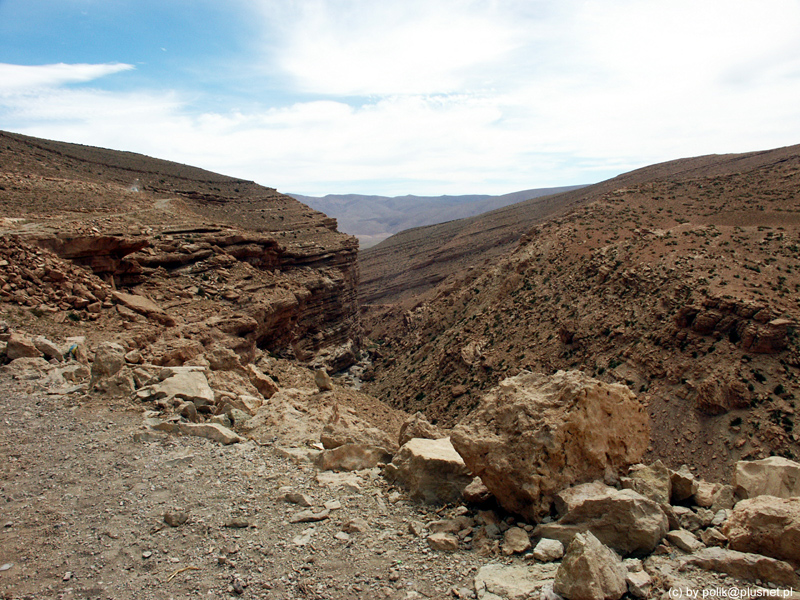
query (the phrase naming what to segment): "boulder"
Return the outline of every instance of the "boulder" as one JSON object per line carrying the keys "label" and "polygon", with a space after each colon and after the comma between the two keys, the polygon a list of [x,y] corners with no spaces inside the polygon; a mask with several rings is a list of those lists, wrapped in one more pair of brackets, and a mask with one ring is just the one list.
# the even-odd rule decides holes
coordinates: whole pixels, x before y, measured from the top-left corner
{"label": "boulder", "polygon": [[526,372],[505,380],[484,396],[478,408],[452,431],[453,444],[471,471],[479,476],[505,509],[536,521],[548,513],[554,494],[572,484],[606,478],[614,479],[630,465],[640,460],[649,445],[649,416],[632,392],[624,385],[603,383],[577,371],[560,371],[551,376]]}
{"label": "boulder", "polygon": [[472,482],[473,478],[460,455],[455,451],[449,438],[434,440],[414,438],[402,446],[390,464],[386,465],[384,472],[387,478],[401,484],[408,489],[411,498],[430,503],[450,503],[458,501],[462,496],[464,488]]}
{"label": "boulder", "polygon": [[492,497],[491,493],[479,477],[475,477],[471,483],[463,490],[463,501],[475,504],[481,504],[489,501]]}
{"label": "boulder", "polygon": [[598,482],[593,482],[565,490],[558,495],[557,505],[567,510],[556,523],[539,524],[534,532],[534,536],[556,539],[568,546],[577,533],[590,532],[603,543],[623,555],[642,555],[651,553],[668,531],[668,518],[656,503],[631,490],[617,490]]}
{"label": "boulder", "polygon": [[678,471],[670,471],[671,491],[671,496],[670,503],[675,504],[688,500],[694,495],[697,490],[697,482],[694,475],[690,470],[688,466],[683,464]]}
{"label": "boulder", "polygon": [[109,342],[105,342],[100,344],[97,348],[91,370],[93,382],[105,377],[110,377],[119,373],[126,364],[125,357],[126,351],[120,344]]}
{"label": "boulder", "polygon": [[215,345],[211,350],[207,351],[204,355],[209,364],[209,366],[213,371],[224,370],[222,371],[240,370],[243,368],[238,354],[229,348],[223,346]]}
{"label": "boulder", "polygon": [[16,332],[11,333],[7,341],[6,356],[8,361],[12,361],[21,358],[40,358],[43,353],[37,348],[32,340],[25,336]]}
{"label": "boulder", "polygon": [[629,471],[628,477],[622,479],[622,484],[624,488],[631,489],[648,498],[660,504],[669,504],[671,496],[671,479],[669,469],[659,460],[651,465],[637,464],[632,466]]}
{"label": "boulder", "polygon": [[240,442],[244,440],[234,432],[224,426],[214,423],[185,423],[161,422],[155,426],[155,429],[171,433],[175,432],[180,434],[201,437],[213,440],[224,445]]}
{"label": "boulder", "polygon": [[377,428],[369,426],[362,421],[340,419],[333,423],[326,423],[320,435],[320,440],[324,448],[331,449],[348,444],[365,444],[385,448],[389,451],[396,451],[397,447],[392,436]]}
{"label": "boulder", "polygon": [[326,449],[319,454],[316,460],[316,465],[320,470],[353,471],[372,468],[382,463],[388,463],[393,457],[385,448],[362,444],[346,444],[332,449]]}
{"label": "boulder", "polygon": [[757,554],[742,552],[715,547],[700,550],[684,558],[684,563],[708,570],[726,573],[734,577],[751,581],[758,581],[792,588],[800,586],[800,580],[791,565],[786,562]]}
{"label": "boulder", "polygon": [[636,598],[646,599],[651,597],[651,592],[653,585],[653,581],[650,575],[645,570],[641,570],[627,573],[626,580],[629,594]]}
{"label": "boulder", "polygon": [[714,482],[707,482],[700,479],[697,483],[697,488],[694,497],[694,502],[697,506],[709,508],[713,506],[715,498],[722,488],[722,484]]}
{"label": "boulder", "polygon": [[627,571],[614,551],[603,545],[590,531],[584,534],[577,534],[569,546],[563,560],[556,573],[553,590],[558,594],[569,600],[619,600],[627,591]]}
{"label": "boulder", "polygon": [[743,500],[736,504],[731,514],[723,525],[722,531],[729,541],[729,547],[734,550],[760,554],[800,564],[800,498],[781,498],[762,495],[751,499]]}
{"label": "boulder", "polygon": [[800,497],[800,464],[782,457],[773,456],[762,460],[737,462],[734,477],[734,486],[736,495],[740,498],[745,499],[761,495],[765,495],[783,498]]}
{"label": "boulder", "polygon": [[428,543],[432,549],[440,551],[452,552],[457,550],[459,543],[458,539],[455,535],[448,533],[434,533],[427,537]]}
{"label": "boulder", "polygon": [[398,441],[399,446],[401,446],[410,440],[414,438],[432,439],[434,440],[446,437],[438,428],[430,423],[421,412],[417,412],[408,418],[402,425],[399,432]]}

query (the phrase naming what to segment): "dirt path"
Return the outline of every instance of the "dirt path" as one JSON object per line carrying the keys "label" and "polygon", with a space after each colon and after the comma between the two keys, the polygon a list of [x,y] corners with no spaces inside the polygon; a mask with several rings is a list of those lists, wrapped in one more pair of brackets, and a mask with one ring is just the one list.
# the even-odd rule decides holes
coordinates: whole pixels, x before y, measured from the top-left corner
{"label": "dirt path", "polygon": [[[408,523],[442,518],[431,509],[402,501],[391,505],[387,485],[377,472],[354,479],[343,488],[319,484],[315,468],[296,464],[271,447],[259,447],[253,442],[224,447],[200,438],[181,438],[148,431],[140,442],[133,438],[140,430],[141,415],[126,404],[111,405],[44,393],[29,394],[0,374],[0,564],[12,563],[13,567],[0,573],[2,598],[64,598],[138,599],[243,597],[248,598],[397,598],[452,597],[451,588],[470,588],[476,568],[487,561],[468,551],[445,555],[430,550],[425,540],[409,533]],[[307,495],[318,512],[326,501],[335,503],[328,519],[315,523],[290,523],[290,518],[305,508],[278,499],[288,488]],[[164,524],[165,512],[187,512],[189,521],[177,528]],[[345,525],[356,518],[367,522],[355,528]]]}

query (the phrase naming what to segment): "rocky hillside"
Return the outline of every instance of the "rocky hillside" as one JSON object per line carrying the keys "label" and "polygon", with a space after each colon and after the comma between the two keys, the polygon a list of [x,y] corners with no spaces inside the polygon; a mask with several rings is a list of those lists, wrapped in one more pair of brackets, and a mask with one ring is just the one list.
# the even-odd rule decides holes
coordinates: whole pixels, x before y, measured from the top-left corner
{"label": "rocky hillside", "polygon": [[[624,382],[646,402],[653,423],[650,456],[662,458],[676,468],[681,462],[695,462],[709,478],[721,478],[739,457],[756,458],[777,454],[791,458],[800,455],[800,432],[795,425],[800,381],[800,346],[797,330],[800,314],[800,146],[760,153],[704,157],[656,165],[573,193],[539,201],[556,214],[512,242],[510,230],[485,231],[500,212],[462,227],[458,236],[443,240],[440,250],[426,250],[428,257],[459,255],[459,260],[401,272],[406,241],[424,237],[425,230],[409,231],[364,257],[365,298],[399,298],[401,288],[421,289],[444,277],[439,286],[415,304],[373,304],[366,311],[376,377],[367,390],[403,409],[422,412],[448,427],[473,410],[486,389],[523,368],[548,374],[558,369],[580,369],[607,382]],[[379,252],[387,253],[396,250],[395,285],[382,296],[372,291],[384,277],[371,276]],[[488,263],[478,231],[487,239],[499,232],[497,254],[503,245],[516,244],[511,252]],[[464,244],[472,231],[476,253]],[[383,259],[388,279],[391,261]]]}
{"label": "rocky hillside", "polygon": [[[359,337],[356,292],[356,239],[337,232],[335,221],[270,188],[186,166],[130,153],[48,141],[0,131],[0,231],[4,239],[4,284],[0,289],[3,299],[38,309],[43,325],[80,326],[86,318],[131,330],[134,336],[171,339],[199,339],[205,336],[209,319],[221,325],[214,334],[247,359],[257,348],[306,361],[322,360],[338,369],[352,362]],[[119,303],[109,292],[118,287],[154,302],[170,319],[134,319],[110,308]],[[91,269],[99,281],[77,287],[65,274],[66,267],[55,263],[56,257]],[[153,331],[154,323],[164,331]]]}
{"label": "rocky hillside", "polygon": [[[498,257],[514,248],[521,236],[533,226],[592,202],[615,190],[638,186],[657,180],[683,181],[728,175],[758,167],[772,160],[781,160],[783,150],[732,155],[713,155],[672,161],[635,170],[604,182],[563,193],[529,200],[473,217],[404,231],[359,254],[359,263],[361,276],[360,299],[366,304],[391,303],[412,298],[431,289],[446,278],[470,268],[487,266]],[[681,205],[672,209],[680,216]]]}

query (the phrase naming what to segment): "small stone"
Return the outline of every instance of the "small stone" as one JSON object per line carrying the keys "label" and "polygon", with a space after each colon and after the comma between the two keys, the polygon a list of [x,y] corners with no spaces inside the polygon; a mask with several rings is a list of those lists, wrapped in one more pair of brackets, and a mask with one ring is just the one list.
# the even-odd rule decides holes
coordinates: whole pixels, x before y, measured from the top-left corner
{"label": "small stone", "polygon": [[533,553],[535,559],[541,562],[550,562],[561,559],[563,557],[565,550],[563,543],[557,540],[542,538],[535,547]]}
{"label": "small stone", "polygon": [[507,555],[518,554],[525,552],[531,548],[531,543],[528,534],[524,529],[517,527],[511,527],[505,532],[502,547],[503,553]]}
{"label": "small stone", "polygon": [[452,552],[458,549],[458,538],[452,534],[444,533],[434,533],[427,538],[428,543],[432,549],[439,551]]}
{"label": "small stone", "polygon": [[360,518],[356,518],[348,521],[344,523],[342,527],[343,531],[350,534],[355,533],[363,533],[369,531],[369,525],[364,519]]}
{"label": "small stone", "polygon": [[315,372],[315,383],[321,392],[333,390],[333,383],[331,378],[325,370],[320,369]]}
{"label": "small stone", "polygon": [[230,519],[225,522],[224,526],[228,528],[246,528],[250,526],[250,522],[247,518],[243,517],[235,517]]}
{"label": "small stone", "polygon": [[147,550],[142,552],[142,558],[147,559],[151,557],[153,553],[152,552],[152,551]]}
{"label": "small stone", "polygon": [[632,597],[645,599],[649,598],[653,583],[651,577],[646,571],[640,570],[641,571],[628,572],[626,580],[628,591]]}
{"label": "small stone", "polygon": [[183,524],[187,522],[188,518],[188,514],[186,512],[179,511],[175,512],[169,512],[165,513],[164,518],[165,523],[172,527],[178,527]]}
{"label": "small stone", "polygon": [[352,538],[351,537],[348,533],[341,531],[342,532],[337,532],[334,536],[335,539],[342,541],[348,541]]}
{"label": "small stone", "polygon": [[289,519],[289,523],[294,523],[317,522],[329,518],[330,512],[329,508],[319,512],[315,512],[312,510],[301,511],[297,513]]}
{"label": "small stone", "polygon": [[311,498],[305,494],[297,492],[284,492],[278,499],[289,503],[296,504],[300,506],[311,507],[312,503]]}
{"label": "small stone", "polygon": [[0,567],[0,572],[6,571],[11,569],[13,567],[13,563],[6,563],[1,566]]}
{"label": "small stone", "polygon": [[675,546],[688,553],[692,553],[705,547],[705,546],[694,534],[687,530],[683,529],[678,529],[680,530],[671,531],[666,534],[666,539]]}
{"label": "small stone", "polygon": [[334,501],[329,501],[325,502],[323,506],[328,510],[331,511],[338,510],[342,508],[341,502],[337,500],[332,500]]}
{"label": "small stone", "polygon": [[421,537],[425,528],[424,524],[418,521],[410,521],[408,524],[408,532],[412,535],[416,537]]}
{"label": "small stone", "polygon": [[71,580],[73,577],[73,572],[69,571],[66,571],[62,578],[62,581],[66,581],[64,582]]}
{"label": "small stone", "polygon": [[234,592],[238,595],[240,595],[244,593],[244,589],[245,587],[243,583],[240,579],[236,578],[234,578],[232,582],[232,587]]}

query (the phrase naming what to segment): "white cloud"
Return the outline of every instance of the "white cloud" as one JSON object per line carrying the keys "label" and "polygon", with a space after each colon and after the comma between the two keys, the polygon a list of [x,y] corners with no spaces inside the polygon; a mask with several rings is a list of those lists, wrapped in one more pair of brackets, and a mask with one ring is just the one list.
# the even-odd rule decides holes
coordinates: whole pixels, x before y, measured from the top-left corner
{"label": "white cloud", "polygon": [[251,179],[287,191],[315,194],[352,191],[383,194],[498,193],[538,186],[586,183],[653,162],[700,154],[757,150],[800,142],[800,6],[793,0],[729,1],[663,0],[566,0],[560,3],[452,0],[387,3],[347,0],[292,3],[263,0],[268,53],[236,66],[250,74],[254,63],[266,64],[273,81],[278,68],[297,101],[289,106],[264,105],[235,110],[198,110],[197,97],[167,90],[127,93],[63,86],[124,70],[130,65],[60,65],[62,71],[19,67],[38,74],[23,85],[20,75],[8,79],[0,72],[0,126],[35,135],[141,152]]}
{"label": "white cloud", "polygon": [[0,63],[0,94],[4,94],[48,88],[58,87],[66,84],[88,82],[112,74],[133,69],[133,65],[119,63],[107,64],[63,64],[37,65],[31,66]]}

